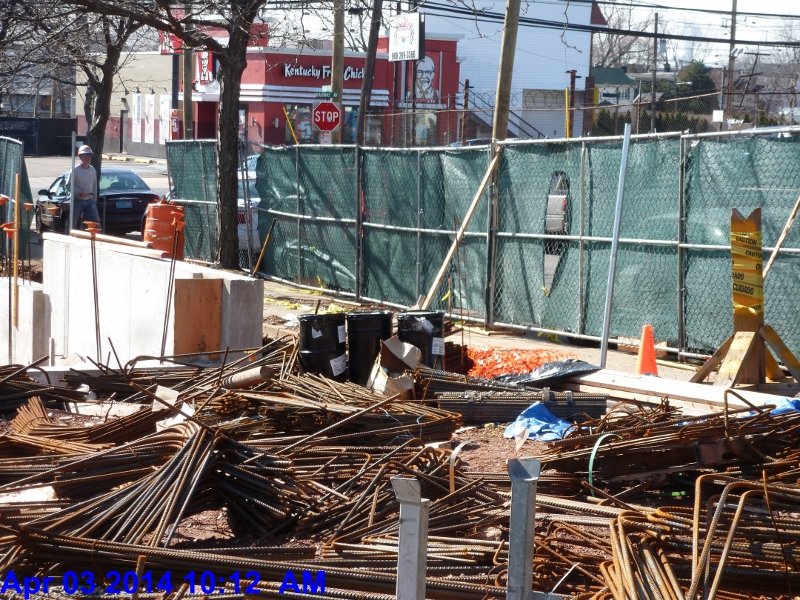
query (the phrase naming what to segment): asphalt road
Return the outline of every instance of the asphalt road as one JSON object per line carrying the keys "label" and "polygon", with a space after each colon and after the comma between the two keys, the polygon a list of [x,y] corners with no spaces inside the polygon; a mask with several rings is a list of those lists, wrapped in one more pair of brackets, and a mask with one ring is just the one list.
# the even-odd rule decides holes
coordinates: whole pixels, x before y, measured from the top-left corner
{"label": "asphalt road", "polygon": [[[67,157],[26,157],[25,161],[31,190],[35,203],[39,190],[48,188],[56,178],[71,168],[71,159]],[[129,169],[141,177],[154,192],[160,195],[168,194],[169,186],[165,166],[158,164],[144,164],[131,161],[126,162],[106,160],[104,164],[118,168],[124,168]],[[31,235],[31,259],[38,260],[42,258],[42,244],[38,235],[34,231]],[[140,231],[126,235],[131,239],[140,240],[141,235]],[[31,223],[32,230],[35,224]]]}
{"label": "asphalt road", "polygon": [[[48,188],[57,177],[70,169],[72,165],[71,157],[26,157],[25,159],[31,190],[35,200],[38,190]],[[151,188],[154,192],[160,195],[166,194],[169,189],[165,166],[157,164],[142,164],[142,163],[105,160],[103,164],[119,168],[129,169],[141,177]]]}

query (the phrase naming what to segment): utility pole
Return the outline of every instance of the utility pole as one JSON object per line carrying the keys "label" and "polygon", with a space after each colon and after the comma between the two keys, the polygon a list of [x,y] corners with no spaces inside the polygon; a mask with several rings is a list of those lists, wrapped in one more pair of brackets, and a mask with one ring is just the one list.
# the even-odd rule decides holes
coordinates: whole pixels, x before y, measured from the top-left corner
{"label": "utility pole", "polygon": [[356,140],[356,144],[360,146],[364,144],[365,132],[365,121],[366,113],[369,107],[371,95],[378,40],[382,18],[382,8],[383,0],[373,0],[372,17],[368,42],[367,56],[365,60],[364,74],[357,118]]}
{"label": "utility pole", "polygon": [[568,125],[566,135],[567,138],[572,138],[574,129],[574,101],[576,84],[577,74],[577,70],[573,69],[566,72],[570,74],[569,102],[568,105]]}
{"label": "utility pole", "polygon": [[728,70],[727,92],[725,102],[725,108],[723,116],[723,120],[732,117],[732,110],[731,112],[734,86],[734,81],[735,41],[737,14],[737,0],[732,0],[731,27]]}
{"label": "utility pole", "polygon": [[[345,0],[334,0],[334,26],[332,56],[331,83],[331,91],[333,94],[333,101],[339,103],[344,117],[343,94],[344,48],[345,10]],[[332,132],[331,141],[334,144],[341,144],[342,132],[344,126],[343,121],[337,130]]]}
{"label": "utility pole", "polygon": [[656,133],[656,75],[658,60],[658,13],[655,13],[655,36],[653,42],[653,59],[651,101],[651,133]]}
{"label": "utility pole", "polygon": [[493,140],[503,140],[507,137],[510,96],[514,59],[518,29],[521,0],[507,0],[505,22],[502,41],[498,81],[496,91],[496,104],[493,123]]}

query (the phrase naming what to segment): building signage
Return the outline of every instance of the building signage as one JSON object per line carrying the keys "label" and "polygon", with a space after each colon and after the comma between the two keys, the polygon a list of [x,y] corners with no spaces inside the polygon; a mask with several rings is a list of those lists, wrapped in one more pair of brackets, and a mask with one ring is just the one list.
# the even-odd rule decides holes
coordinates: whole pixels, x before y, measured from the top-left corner
{"label": "building signage", "polygon": [[390,62],[412,60],[419,60],[424,52],[424,22],[418,12],[402,13],[391,18],[389,24],[389,35],[388,46]]}
{"label": "building signage", "polygon": [[[329,79],[331,76],[331,65],[315,65],[305,66],[292,63],[284,63],[284,68],[283,73],[285,78],[294,78],[301,77],[319,79]],[[364,76],[364,68],[348,66],[344,69],[343,76],[344,81],[355,80],[361,80]]]}

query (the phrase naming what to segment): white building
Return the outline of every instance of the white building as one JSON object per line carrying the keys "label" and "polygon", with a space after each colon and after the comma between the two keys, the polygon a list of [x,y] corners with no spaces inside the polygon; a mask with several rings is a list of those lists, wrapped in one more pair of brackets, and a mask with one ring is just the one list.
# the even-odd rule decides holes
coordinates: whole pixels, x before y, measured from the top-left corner
{"label": "white building", "polygon": [[[508,134],[523,137],[561,138],[565,133],[565,89],[570,87],[570,70],[576,70],[574,105],[578,109],[583,103],[586,80],[590,74],[592,37],[591,32],[564,30],[564,23],[583,25],[606,25],[597,5],[582,2],[578,3],[538,2],[534,0],[522,7],[512,79],[511,108]],[[500,0],[484,0],[475,4],[476,9],[484,11],[480,17],[463,14],[442,2],[430,2],[420,9],[425,15],[427,33],[460,34],[458,51],[462,81],[469,80],[468,108],[476,121],[483,121],[484,127],[477,127],[478,136],[483,136],[490,130],[491,110],[494,106],[504,22],[505,2]],[[583,130],[583,110],[574,110],[573,135],[580,136]]]}

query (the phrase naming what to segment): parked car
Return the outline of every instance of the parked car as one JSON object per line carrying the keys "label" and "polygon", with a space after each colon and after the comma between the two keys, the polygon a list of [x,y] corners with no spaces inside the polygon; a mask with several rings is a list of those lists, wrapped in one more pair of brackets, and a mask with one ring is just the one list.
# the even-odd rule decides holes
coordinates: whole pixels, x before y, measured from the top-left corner
{"label": "parked car", "polygon": [[[152,202],[158,200],[158,195],[135,173],[128,169],[108,167],[102,169],[98,185],[98,194],[97,205],[103,232],[125,233],[143,230],[146,207]],[[57,178],[48,189],[39,190],[35,210],[36,227],[39,232],[46,229],[62,232],[67,231],[70,217],[70,187],[68,183],[69,171]]]}
{"label": "parked car", "polygon": [[[252,251],[256,253],[260,251],[260,245],[258,229],[258,208],[260,200],[259,193],[256,187],[256,172],[239,173],[237,203],[238,201],[237,224],[239,247],[240,251],[246,251],[250,242]],[[247,207],[249,202],[249,220]],[[248,228],[251,233],[248,238]]]}

